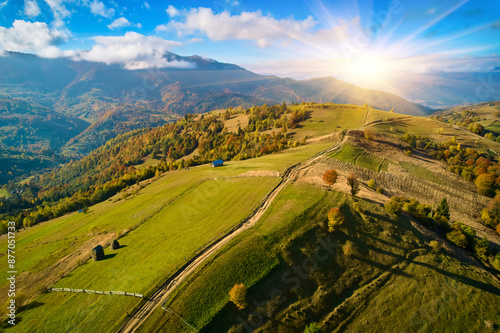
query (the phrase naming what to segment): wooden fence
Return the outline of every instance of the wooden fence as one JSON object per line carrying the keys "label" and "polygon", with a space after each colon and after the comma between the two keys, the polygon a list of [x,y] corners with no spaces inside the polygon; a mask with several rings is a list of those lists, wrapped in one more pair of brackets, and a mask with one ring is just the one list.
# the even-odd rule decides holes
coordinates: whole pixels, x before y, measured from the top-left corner
{"label": "wooden fence", "polygon": [[64,292],[85,293],[91,294],[106,295],[111,295],[128,296],[132,296],[136,297],[143,298],[143,294],[125,292],[121,291],[99,291],[86,289],[66,288],[49,288],[48,290],[52,292]]}

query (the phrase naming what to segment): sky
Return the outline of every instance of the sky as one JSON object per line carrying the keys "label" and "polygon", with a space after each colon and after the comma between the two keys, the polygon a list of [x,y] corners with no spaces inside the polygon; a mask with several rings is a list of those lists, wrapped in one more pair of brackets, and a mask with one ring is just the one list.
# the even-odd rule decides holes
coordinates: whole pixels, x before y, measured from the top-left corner
{"label": "sky", "polygon": [[225,0],[214,1],[94,0],[0,0],[0,50],[33,53],[43,57],[70,57],[74,59],[120,64],[129,69],[172,66],[184,67],[185,62],[170,63],[162,56],[168,51],[184,56],[197,55],[239,65],[254,72],[303,79],[322,76],[332,76],[369,88],[381,87],[383,77],[386,90],[404,78],[404,73],[463,72],[488,72],[500,70],[500,0],[399,0],[389,1],[367,0],[340,1],[302,0],[273,1]]}

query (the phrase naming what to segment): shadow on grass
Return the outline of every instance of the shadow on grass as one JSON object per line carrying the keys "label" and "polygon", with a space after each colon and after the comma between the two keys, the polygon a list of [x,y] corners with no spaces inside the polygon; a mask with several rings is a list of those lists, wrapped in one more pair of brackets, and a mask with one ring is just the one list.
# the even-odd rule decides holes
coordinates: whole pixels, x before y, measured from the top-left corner
{"label": "shadow on grass", "polygon": [[25,311],[37,308],[45,304],[46,303],[36,302],[36,301],[28,304],[22,307],[16,311],[15,324],[16,325],[9,324],[8,322],[11,318],[8,317],[0,326],[0,332],[13,327],[19,324],[22,320],[22,316],[20,316],[21,313]]}
{"label": "shadow on grass", "polygon": [[115,253],[110,253],[112,254],[108,254],[104,255],[103,259],[99,260],[100,261],[106,260],[114,258],[117,254]]}
{"label": "shadow on grass", "polygon": [[461,275],[455,274],[439,268],[433,266],[429,264],[415,261],[410,262],[433,270],[438,273],[453,279],[456,281],[470,286],[490,293],[495,295],[500,296],[500,289],[492,285]]}

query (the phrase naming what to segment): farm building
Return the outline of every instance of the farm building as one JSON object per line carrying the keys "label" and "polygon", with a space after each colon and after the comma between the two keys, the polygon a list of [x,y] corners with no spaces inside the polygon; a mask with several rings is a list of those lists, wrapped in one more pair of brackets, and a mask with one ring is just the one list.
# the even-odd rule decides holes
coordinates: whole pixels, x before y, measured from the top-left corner
{"label": "farm building", "polygon": [[98,261],[102,259],[104,259],[104,251],[102,246],[101,245],[97,245],[96,247],[92,249],[92,257],[94,261]]}
{"label": "farm building", "polygon": [[115,250],[119,248],[120,246],[119,242],[115,239],[114,239],[111,244],[110,248],[111,250]]}
{"label": "farm building", "polygon": [[218,160],[211,162],[211,166],[214,167],[224,166],[223,165],[223,160],[221,159],[219,160]]}

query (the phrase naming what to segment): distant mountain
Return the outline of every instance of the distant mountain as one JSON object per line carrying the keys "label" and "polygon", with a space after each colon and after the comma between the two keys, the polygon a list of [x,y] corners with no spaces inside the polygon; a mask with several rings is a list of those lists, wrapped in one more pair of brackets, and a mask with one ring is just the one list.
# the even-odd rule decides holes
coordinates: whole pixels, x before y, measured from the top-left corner
{"label": "distant mountain", "polygon": [[397,96],[380,91],[364,89],[333,78],[322,78],[302,81],[255,74],[236,65],[219,62],[198,56],[183,57],[170,52],[164,55],[170,62],[185,64],[182,68],[171,67],[147,70],[128,70],[118,65],[72,60],[67,58],[49,59],[21,53],[10,52],[0,60],[0,98],[7,100],[22,100],[46,110],[45,115],[56,113],[63,117],[85,121],[87,125],[71,126],[79,130],[62,149],[60,143],[49,147],[70,154],[85,154],[120,133],[139,128],[159,125],[189,113],[200,113],[216,109],[240,106],[244,108],[259,104],[294,103],[305,101],[366,104],[385,110],[393,109],[397,112],[415,115],[429,114],[429,109],[409,102]]}
{"label": "distant mountain", "polygon": [[474,72],[464,73],[456,72],[454,73],[442,72],[423,74],[414,74],[406,76],[394,89],[396,94],[416,103],[435,109],[443,109],[452,107],[458,105],[466,105],[496,100],[500,100],[500,70],[496,70],[489,72]]}

